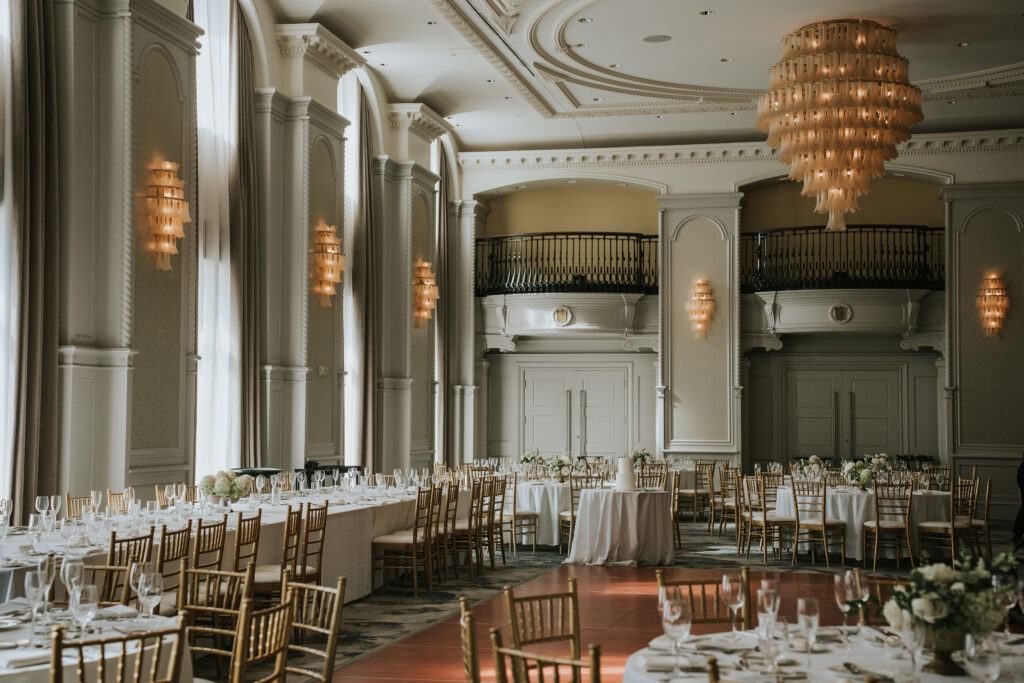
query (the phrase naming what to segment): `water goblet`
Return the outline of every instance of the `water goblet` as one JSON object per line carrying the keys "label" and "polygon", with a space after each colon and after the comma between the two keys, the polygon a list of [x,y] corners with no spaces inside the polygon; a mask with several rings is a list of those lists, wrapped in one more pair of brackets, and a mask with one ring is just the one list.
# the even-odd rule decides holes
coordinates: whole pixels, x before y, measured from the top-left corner
{"label": "water goblet", "polygon": [[93,490],[90,495],[91,495],[91,501],[94,512],[99,512],[103,499],[103,494],[101,491]]}
{"label": "water goblet", "polygon": [[127,501],[131,501],[135,498],[134,493],[135,493],[134,488],[130,486],[125,486],[123,493],[123,500]]}
{"label": "water goblet", "polygon": [[808,669],[810,672],[811,662],[811,657],[816,639],[819,625],[819,607],[817,599],[813,598],[798,598],[797,609],[798,628],[807,645]]}
{"label": "water goblet", "polygon": [[332,469],[332,475],[333,483],[336,489],[339,485],[339,482],[341,478],[341,471],[338,469]]}
{"label": "water goblet", "polygon": [[258,474],[255,479],[255,485],[257,494],[262,494],[265,487],[267,483],[267,478],[262,474]]}
{"label": "water goblet", "polygon": [[306,477],[304,471],[299,471],[295,473],[296,488],[301,491],[305,486]]}
{"label": "water goblet", "polygon": [[85,633],[89,623],[96,615],[99,603],[98,598],[98,590],[96,586],[91,584],[81,586],[72,597],[69,604],[75,623],[81,633]]}
{"label": "water goblet", "polygon": [[836,574],[834,577],[834,599],[842,615],[840,627],[840,638],[844,647],[849,646],[849,642],[846,628],[847,620],[850,610],[849,601],[853,599],[853,586],[849,586],[846,574]]}
{"label": "water goblet", "polygon": [[732,636],[734,641],[739,640],[739,633],[736,627],[736,621],[738,610],[742,608],[745,602],[745,593],[741,575],[735,574],[724,574],[722,578],[722,599],[732,612]]}
{"label": "water goblet", "polygon": [[661,612],[663,629],[665,634],[672,642],[673,664],[673,670],[671,678],[676,678],[680,673],[678,658],[683,644],[690,634],[692,620],[690,603],[677,587],[668,587],[665,592]]}
{"label": "water goblet", "polygon": [[55,517],[59,514],[61,507],[62,501],[62,497],[59,495],[51,495],[49,498],[49,507],[53,512]]}
{"label": "water goblet", "polygon": [[902,627],[898,633],[911,660],[911,673],[913,678],[917,679],[919,661],[924,647],[926,633],[923,625],[912,623],[911,619],[904,619]]}
{"label": "water goblet", "polygon": [[37,570],[30,570],[25,573],[24,580],[24,587],[25,597],[29,604],[31,617],[31,632],[35,635],[37,624],[37,613],[44,600],[46,581],[45,572]]}
{"label": "water goblet", "polygon": [[35,508],[39,514],[49,509],[49,496],[36,496],[35,501]]}
{"label": "water goblet", "polygon": [[965,639],[964,656],[965,668],[972,678],[982,682],[998,680],[1001,672],[1001,662],[997,643],[989,637],[976,636],[968,633]]}
{"label": "water goblet", "polygon": [[60,575],[61,580],[65,587],[69,596],[76,592],[81,585],[84,575],[84,561],[80,558],[65,558],[62,565]]}
{"label": "water goblet", "polygon": [[176,485],[176,498],[180,504],[186,502],[188,495],[188,485],[183,482]]}
{"label": "water goblet", "polygon": [[156,606],[160,601],[163,595],[163,577],[158,571],[148,571],[140,575],[138,597],[140,603],[147,611],[147,621],[151,622],[154,617],[153,613]]}
{"label": "water goblet", "polygon": [[173,484],[167,484],[164,488],[164,496],[167,501],[169,508],[173,506],[176,495],[176,486]]}
{"label": "water goblet", "polygon": [[[143,579],[147,574],[157,573],[155,567],[152,563],[145,563],[137,562],[132,564],[129,574],[129,585],[141,602],[141,596]],[[136,623],[141,620],[141,616],[135,619]]]}

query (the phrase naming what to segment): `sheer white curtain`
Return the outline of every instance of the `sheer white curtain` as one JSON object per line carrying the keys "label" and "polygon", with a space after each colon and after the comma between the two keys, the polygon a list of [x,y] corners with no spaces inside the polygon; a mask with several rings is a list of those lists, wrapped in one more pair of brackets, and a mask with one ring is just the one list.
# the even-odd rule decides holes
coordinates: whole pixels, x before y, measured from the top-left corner
{"label": "sheer white curtain", "polygon": [[0,12],[0,166],[0,264],[0,497],[9,498],[11,494],[12,476],[12,456],[14,444],[15,397],[18,337],[18,292],[19,272],[17,254],[21,251],[16,238],[12,214],[13,184],[11,123],[12,119],[11,102],[12,67],[11,62],[11,5],[4,2],[4,7]]}
{"label": "sheer white curtain", "polygon": [[241,464],[241,422],[240,313],[235,282],[231,271],[229,181],[233,168],[237,135],[237,66],[234,45],[234,3],[226,0],[195,0],[195,21],[205,32],[197,61],[199,220],[198,327],[197,345],[200,357],[197,382],[196,477]]}

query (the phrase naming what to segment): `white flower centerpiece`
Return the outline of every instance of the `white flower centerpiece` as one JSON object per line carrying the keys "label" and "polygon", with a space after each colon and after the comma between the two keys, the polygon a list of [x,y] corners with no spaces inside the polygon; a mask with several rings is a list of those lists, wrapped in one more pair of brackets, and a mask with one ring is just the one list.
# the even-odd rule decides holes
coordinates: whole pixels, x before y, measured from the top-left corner
{"label": "white flower centerpiece", "polygon": [[199,485],[199,491],[208,496],[218,497],[221,501],[225,500],[236,501],[240,498],[251,494],[254,479],[248,475],[238,475],[234,472],[219,471],[214,475],[207,475],[201,478]]}
{"label": "white flower centerpiece", "polygon": [[646,463],[651,459],[651,454],[644,448],[640,448],[642,449],[637,449],[632,452],[631,457],[634,465]]}
{"label": "white flower centerpiece", "polygon": [[572,462],[571,455],[567,453],[560,455],[554,456],[546,461],[545,463],[550,472],[554,475],[555,479],[560,482],[566,477],[570,475],[572,470]]}
{"label": "white flower centerpiece", "polygon": [[951,652],[963,648],[965,634],[987,635],[1001,623],[1006,614],[1003,592],[1008,593],[1013,588],[993,589],[992,573],[1009,573],[1013,567],[1011,555],[1004,553],[993,558],[991,568],[987,568],[983,559],[962,554],[957,563],[958,569],[939,563],[919,567],[910,573],[908,584],[894,587],[890,598],[883,607],[883,615],[891,627],[897,631],[922,627],[925,631],[925,646],[933,651],[933,659],[922,670],[943,675],[964,675],[964,671],[951,659]]}
{"label": "white flower centerpiece", "polygon": [[850,483],[864,489],[878,478],[881,473],[890,469],[890,464],[886,453],[871,455],[866,455],[860,460],[848,460],[843,463],[842,473]]}
{"label": "white flower centerpiece", "polygon": [[806,459],[799,461],[798,466],[801,473],[808,479],[819,479],[824,471],[824,464],[819,456],[813,454]]}
{"label": "white flower centerpiece", "polygon": [[534,449],[536,450],[524,453],[520,458],[519,462],[524,465],[539,464],[543,463],[543,459],[540,455],[539,449]]}

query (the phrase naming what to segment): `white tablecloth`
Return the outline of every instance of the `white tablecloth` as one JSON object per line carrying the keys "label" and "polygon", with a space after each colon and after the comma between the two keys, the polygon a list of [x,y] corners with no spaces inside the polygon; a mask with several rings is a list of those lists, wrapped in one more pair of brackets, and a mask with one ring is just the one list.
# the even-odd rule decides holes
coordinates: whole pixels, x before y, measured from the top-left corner
{"label": "white tablecloth", "polygon": [[[537,481],[518,482],[516,503],[519,510],[529,511],[538,513],[536,545],[553,546],[558,545],[559,513],[570,509],[571,499],[569,484],[565,483]],[[532,539],[526,536],[520,538],[520,543],[532,543]]]}
{"label": "white tablecloth", "polygon": [[[874,519],[874,491],[862,491],[846,487],[840,488],[828,488],[826,500],[826,518],[846,521],[846,556],[862,561],[863,522]],[[949,492],[927,491],[915,491],[912,497],[911,508],[911,542],[916,556],[918,549],[917,523],[925,521],[949,521]],[[777,513],[781,516],[795,516],[792,488],[788,486],[778,487],[776,506]]]}
{"label": "white tablecloth", "polygon": [[581,492],[572,547],[566,563],[598,565],[615,564],[672,565],[674,550],[671,516],[670,493],[663,491],[620,491],[609,489],[586,489]]}
{"label": "white tablecloth", "polygon": [[[864,679],[835,673],[833,667],[841,668],[844,662],[852,662],[865,669],[901,680],[909,680],[910,660],[898,649],[891,651],[876,639],[877,633],[870,628],[861,630],[862,636],[853,638],[849,651],[833,643],[827,643],[828,651],[811,655],[812,672],[809,681],[848,681]],[[717,657],[723,678],[733,681],[771,681],[765,674],[735,668],[739,654],[729,654],[716,650],[697,650],[696,647],[755,647],[758,641],[752,631],[742,635],[738,643],[733,643],[729,634],[719,634],[692,637],[684,644],[683,651],[686,663],[701,670],[687,670],[679,677],[671,680],[707,681],[707,675],[703,669],[709,657]],[[623,683],[665,683],[668,670],[647,671],[647,656],[658,656],[661,663],[670,664],[669,650],[644,648],[628,657],[622,679]],[[1010,648],[1000,644],[1003,655],[1001,659],[1002,673],[999,680],[1015,680],[1015,675],[1024,672],[1024,649],[1018,646]],[[794,661],[796,665],[780,666],[782,672],[807,671],[807,652],[792,653],[783,646],[786,658]],[[969,676],[952,677],[921,673],[918,680],[924,683],[941,683],[951,681],[971,681]],[[918,664],[929,662],[930,654],[926,651]],[[659,646],[666,640],[663,636],[656,641]]]}
{"label": "white tablecloth", "polygon": [[681,468],[673,471],[678,471],[680,474],[680,478],[679,489],[694,489],[696,486],[695,481],[696,483],[695,469]]}

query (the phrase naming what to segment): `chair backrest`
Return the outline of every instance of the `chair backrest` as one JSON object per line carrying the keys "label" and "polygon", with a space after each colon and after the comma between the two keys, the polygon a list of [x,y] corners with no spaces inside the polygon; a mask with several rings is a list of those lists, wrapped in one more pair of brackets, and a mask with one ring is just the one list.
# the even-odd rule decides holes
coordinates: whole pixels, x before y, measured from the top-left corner
{"label": "chair backrest", "polygon": [[706,462],[698,461],[695,467],[695,491],[710,491],[714,484],[714,476],[715,466],[714,461]]}
{"label": "chair backrest", "polygon": [[470,502],[467,517],[467,533],[472,535],[478,527],[483,500],[483,484],[481,480],[471,480],[467,483],[470,490]]}
{"label": "chair backrest", "polygon": [[446,493],[445,498],[444,510],[443,531],[446,537],[454,532],[457,520],[459,492],[460,488],[458,482],[453,479],[445,488]]}
{"label": "chair backrest", "polygon": [[162,525],[157,554],[157,570],[165,579],[165,590],[172,588],[177,584],[172,583],[168,584],[167,579],[176,579],[189,556],[192,528],[192,521],[190,518],[182,529],[175,531],[169,531],[166,524]]}
{"label": "chair backrest", "polygon": [[299,559],[302,530],[302,508],[301,503],[294,511],[289,504],[286,513],[286,521],[282,539],[281,563],[282,577],[284,571],[290,571],[294,576]]}
{"label": "chair backrest", "polygon": [[[100,606],[127,605],[131,599],[129,578],[134,562],[126,566],[92,565],[84,565],[83,570],[82,585],[95,585],[97,589],[97,595]],[[62,581],[55,581],[53,587],[54,594],[52,603],[57,604],[68,604],[68,597],[66,589]]]}
{"label": "chair backrest", "polygon": [[679,499],[678,492],[680,487],[681,475],[680,471],[671,471],[667,475],[666,487],[670,494],[670,520],[676,520],[679,512]]}
{"label": "chair backrest", "polygon": [[824,522],[826,514],[826,505],[827,487],[824,481],[809,481],[793,480],[792,485],[796,520],[798,525],[803,522]]}
{"label": "chair backrest", "polygon": [[637,478],[637,484],[642,488],[659,488],[664,490],[666,486],[668,476],[668,472],[666,463],[642,463]]}
{"label": "chair backrest", "polygon": [[207,523],[202,519],[198,520],[192,558],[190,565],[192,569],[212,569],[217,570],[221,569],[226,536],[227,520],[227,513],[219,522]]}
{"label": "chair backrest", "polygon": [[580,658],[580,634],[577,583],[575,578],[570,578],[566,592],[518,596],[510,585],[504,587],[510,636],[512,647],[519,649],[532,644],[555,642],[569,642],[571,658]]}
{"label": "chair backrest", "polygon": [[117,531],[112,531],[107,560],[107,565],[116,566],[126,566],[132,562],[148,563],[151,558],[155,530],[155,526],[150,526],[148,534],[132,537],[117,539]]}
{"label": "chair backrest", "polygon": [[238,620],[238,633],[234,640],[234,648],[231,659],[230,683],[244,683],[249,666],[271,659],[275,661],[271,672],[260,672],[260,683],[283,682],[287,680],[287,659],[293,609],[293,602],[286,598],[278,605],[257,611],[253,599],[246,598],[242,603]]}
{"label": "chair backrest", "polygon": [[413,530],[413,543],[425,542],[429,540],[430,536],[431,507],[433,498],[432,487],[421,488],[417,488],[417,497]]}
{"label": "chair backrest", "polygon": [[238,513],[235,532],[234,553],[232,564],[233,571],[237,572],[242,570],[249,562],[254,562],[258,552],[261,528],[262,508],[258,508],[255,516],[245,517],[243,512]]}
{"label": "chair backrest", "polygon": [[860,624],[882,624],[887,623],[881,612],[881,608],[890,598],[893,588],[897,586],[906,585],[907,581],[905,577],[894,577],[875,574],[868,574],[860,568],[854,568],[854,575],[857,594],[862,596],[866,593],[875,599],[879,607],[873,610],[867,605],[860,607]]}
{"label": "chair backrest", "polygon": [[952,467],[947,465],[925,465],[923,469],[926,476],[934,482],[941,489],[947,491],[952,491]]}
{"label": "chair backrest", "polygon": [[961,478],[956,481],[953,493],[953,510],[955,515],[960,516],[973,517],[976,503],[978,486],[979,483],[977,479],[969,479]]}
{"label": "chair backrest", "polygon": [[909,530],[910,511],[913,489],[913,484],[881,484],[875,480],[874,485],[874,498],[875,520],[884,521],[903,521]]}
{"label": "chair backrest", "polygon": [[63,626],[56,626],[51,633],[50,683],[66,683],[64,668],[72,667],[78,683],[97,681],[124,683],[177,683],[184,649],[184,621],[179,617],[171,628],[77,640],[65,640]]}
{"label": "chair backrest", "polygon": [[493,467],[489,465],[469,465],[468,469],[471,479],[479,479],[488,477],[493,474]]}
{"label": "chair backrest", "polygon": [[169,502],[164,492],[164,487],[158,484],[154,484],[155,499],[160,507],[165,508],[169,506]]}
{"label": "chair backrest", "polygon": [[[600,646],[593,644],[588,645],[588,657],[585,661],[578,658],[565,658],[529,652],[516,648],[507,648],[503,645],[499,628],[492,628],[490,632],[495,665],[495,683],[507,683],[511,680],[515,683],[541,683],[545,681],[552,681],[556,683],[564,678],[564,673],[567,669],[572,682],[581,681],[583,672],[589,672],[590,683],[600,683]],[[511,671],[507,668],[511,665]]]}
{"label": "chair backrest", "polygon": [[762,491],[767,507],[774,507],[777,499],[777,489],[784,484],[784,477],[783,473],[773,473],[763,472],[759,474],[762,484]]}
{"label": "chair backrest", "polygon": [[574,520],[577,512],[582,491],[588,489],[598,489],[602,487],[604,482],[603,477],[599,475],[571,474],[569,478],[571,506],[571,515]]}
{"label": "chair backrest", "polygon": [[431,498],[429,522],[432,537],[436,539],[440,537],[443,533],[444,525],[445,499],[443,485],[437,484],[431,486]]}
{"label": "chair backrest", "polygon": [[846,480],[841,470],[837,470],[829,467],[825,474],[825,481],[828,486],[833,487],[842,486],[846,484]]}
{"label": "chair backrest", "polygon": [[[667,578],[663,569],[656,569],[657,584],[659,589],[675,587],[679,589],[684,597],[690,603],[692,623],[731,623],[732,617],[728,607],[722,597],[723,584],[721,579],[683,579]],[[741,567],[740,572],[744,602],[739,611],[744,631],[751,628],[751,597],[749,567]]]}
{"label": "chair backrest", "polygon": [[226,643],[236,636],[240,611],[244,599],[251,598],[253,593],[254,564],[250,564],[244,572],[231,572],[208,569],[183,568],[178,584],[177,609],[186,615],[186,634],[193,656],[211,655],[225,659],[232,659],[232,651],[228,649]]}
{"label": "chair backrest", "polygon": [[128,508],[129,502],[126,498],[123,491],[116,493],[108,488],[107,491],[107,507],[109,511],[125,512]]}
{"label": "chair backrest", "polygon": [[[992,481],[990,477],[986,481],[984,499],[982,504],[982,514],[980,518],[982,520],[987,524],[990,517],[990,507],[991,489]],[[976,513],[973,517],[977,517]]]}
{"label": "chair backrest", "polygon": [[303,581],[319,583],[322,572],[322,560],[326,537],[328,503],[326,501],[321,505],[306,504],[300,552],[299,566],[303,568]]}
{"label": "chair backrest", "polygon": [[83,506],[92,504],[92,500],[91,496],[72,497],[68,492],[66,495],[66,514],[68,518],[81,518],[83,513]]}
{"label": "chair backrest", "polygon": [[758,518],[763,522],[766,517],[768,509],[764,489],[763,479],[758,475],[747,475],[742,479],[743,486],[744,504],[747,512],[752,518]]}
{"label": "chair backrest", "polygon": [[460,597],[460,635],[464,673],[468,683],[480,683],[479,663],[475,619],[473,613],[469,608],[469,600],[465,597]]}
{"label": "chair backrest", "polygon": [[[291,582],[286,574],[283,582],[282,595],[292,602],[293,608],[291,625],[294,638],[289,645],[289,652],[298,656],[307,656],[322,660],[319,670],[305,668],[293,663],[286,668],[288,672],[326,683],[330,681],[333,673],[338,634],[342,613],[346,581],[346,577],[340,577],[335,588]],[[317,642],[322,638],[324,643],[323,649],[312,646],[315,637]]]}
{"label": "chair backrest", "polygon": [[492,478],[492,487],[493,485],[491,512],[490,522],[492,526],[500,526],[503,522],[504,518],[505,500],[507,489],[507,479],[503,476],[497,476]]}
{"label": "chair backrest", "polygon": [[483,530],[487,529],[493,516],[494,495],[494,478],[489,476],[479,479],[481,485],[480,502],[476,524],[479,529]]}

